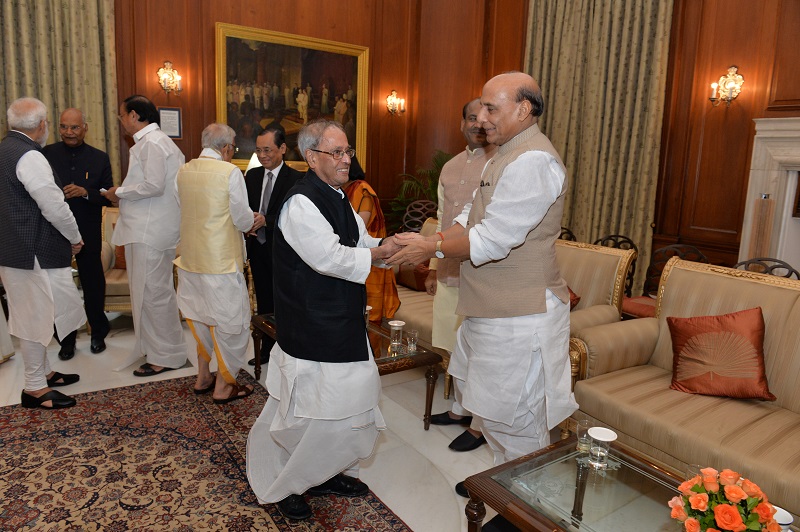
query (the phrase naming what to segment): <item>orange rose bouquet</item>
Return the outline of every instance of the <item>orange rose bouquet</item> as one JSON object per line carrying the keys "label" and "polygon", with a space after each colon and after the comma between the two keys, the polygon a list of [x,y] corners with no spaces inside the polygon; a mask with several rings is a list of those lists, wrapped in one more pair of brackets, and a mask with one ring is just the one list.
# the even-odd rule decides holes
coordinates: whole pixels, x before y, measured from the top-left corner
{"label": "orange rose bouquet", "polygon": [[780,532],[781,528],[773,517],[776,511],[768,501],[766,496],[755,483],[741,477],[739,473],[726,469],[720,472],[712,468],[703,468],[700,474],[682,483],[678,488],[681,495],[675,497],[667,503],[671,510],[671,517],[683,523],[686,532],[736,532],[755,531]]}

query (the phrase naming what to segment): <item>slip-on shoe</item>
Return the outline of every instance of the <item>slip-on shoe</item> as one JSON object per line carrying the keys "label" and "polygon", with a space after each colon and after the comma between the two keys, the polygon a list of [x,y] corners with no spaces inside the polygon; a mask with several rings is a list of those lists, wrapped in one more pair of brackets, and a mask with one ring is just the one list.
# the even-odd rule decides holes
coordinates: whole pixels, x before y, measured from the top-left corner
{"label": "slip-on shoe", "polygon": [[90,345],[90,349],[91,353],[96,354],[103,352],[107,348],[105,343],[104,338],[92,338]]}
{"label": "slip-on shoe", "polygon": [[300,520],[309,518],[312,514],[311,508],[310,507],[302,495],[292,494],[277,503],[278,508],[285,517],[295,520]]}
{"label": "slip-on shoe", "polygon": [[469,498],[469,494],[465,486],[465,481],[460,481],[462,482],[458,482],[455,486],[455,490],[458,495],[465,498]]}
{"label": "slip-on shoe", "polygon": [[59,372],[55,372],[51,378],[47,378],[47,383],[48,387],[58,387],[70,385],[74,383],[79,381],[80,377],[78,374],[63,374]]}
{"label": "slip-on shoe", "polygon": [[449,448],[457,452],[467,452],[476,449],[486,442],[486,438],[482,435],[478,437],[473,436],[469,431],[465,431],[457,437],[449,444]]}
{"label": "slip-on shoe", "polygon": [[69,360],[73,358],[75,354],[75,345],[69,346],[61,345],[58,355],[59,359],[64,360]]}
{"label": "slip-on shoe", "polygon": [[369,491],[368,485],[358,479],[340,473],[330,479],[324,483],[308,489],[308,493],[314,495],[333,494],[348,497],[356,497],[366,495]]}
{"label": "slip-on shoe", "polygon": [[254,392],[254,388],[245,386],[241,386],[237,384],[233,384],[233,386],[228,396],[224,398],[213,398],[213,402],[216,404],[226,404],[236,400],[243,399],[249,396]]}
{"label": "slip-on shoe", "polygon": [[155,370],[150,363],[145,363],[138,369],[133,371],[133,375],[137,377],[147,377],[157,375],[165,372],[174,370],[175,368],[164,367],[159,370]]}
{"label": "slip-on shoe", "polygon": [[[25,408],[41,408],[47,410],[61,409],[76,406],[76,400],[56,390],[52,390],[39,397],[34,396],[22,391],[21,398],[21,405]],[[43,403],[49,400],[52,404],[52,407],[43,406]]]}
{"label": "slip-on shoe", "polygon": [[469,426],[473,420],[472,416],[464,416],[459,419],[455,419],[450,417],[449,412],[444,412],[439,414],[435,414],[431,416],[431,424],[436,425],[456,425]]}

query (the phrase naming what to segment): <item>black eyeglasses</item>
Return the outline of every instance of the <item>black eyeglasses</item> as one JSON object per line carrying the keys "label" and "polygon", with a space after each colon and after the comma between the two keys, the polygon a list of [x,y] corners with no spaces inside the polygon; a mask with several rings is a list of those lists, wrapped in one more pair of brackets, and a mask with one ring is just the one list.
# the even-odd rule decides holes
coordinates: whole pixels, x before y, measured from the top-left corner
{"label": "black eyeglasses", "polygon": [[336,149],[330,152],[315,149],[311,149],[311,151],[327,154],[333,157],[334,160],[341,160],[345,154],[351,159],[356,155],[355,149],[349,148],[344,150],[340,149]]}
{"label": "black eyeglasses", "polygon": [[235,154],[239,152],[239,148],[234,144],[228,143],[230,144],[226,144],[226,146],[230,146],[232,147]]}
{"label": "black eyeglasses", "polygon": [[74,133],[76,133],[80,131],[84,127],[81,125],[68,125],[60,124],[58,128],[62,131],[70,131]]}

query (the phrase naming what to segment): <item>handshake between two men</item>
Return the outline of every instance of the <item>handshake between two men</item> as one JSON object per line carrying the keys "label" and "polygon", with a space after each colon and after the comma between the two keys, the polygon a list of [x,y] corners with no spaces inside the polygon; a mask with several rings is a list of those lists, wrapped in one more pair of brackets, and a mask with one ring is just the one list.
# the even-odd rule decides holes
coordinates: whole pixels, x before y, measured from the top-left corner
{"label": "handshake between two men", "polygon": [[445,235],[440,232],[427,237],[412,232],[400,233],[384,239],[381,246],[372,249],[372,260],[381,259],[388,265],[417,265],[433,257],[444,258],[446,253],[448,257],[466,258],[469,254],[469,246],[466,233],[461,226],[457,225],[447,231],[449,233],[447,250],[443,250]]}

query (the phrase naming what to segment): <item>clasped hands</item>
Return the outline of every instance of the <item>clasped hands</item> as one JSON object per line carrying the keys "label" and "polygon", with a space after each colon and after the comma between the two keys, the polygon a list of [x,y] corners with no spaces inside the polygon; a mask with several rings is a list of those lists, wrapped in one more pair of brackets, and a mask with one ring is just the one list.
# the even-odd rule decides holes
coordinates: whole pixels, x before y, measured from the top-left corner
{"label": "clasped hands", "polygon": [[425,261],[432,257],[434,253],[435,242],[425,240],[419,233],[407,232],[393,235],[384,239],[383,244],[379,247],[382,251],[381,256],[387,265],[399,265],[404,264],[415,265]]}

